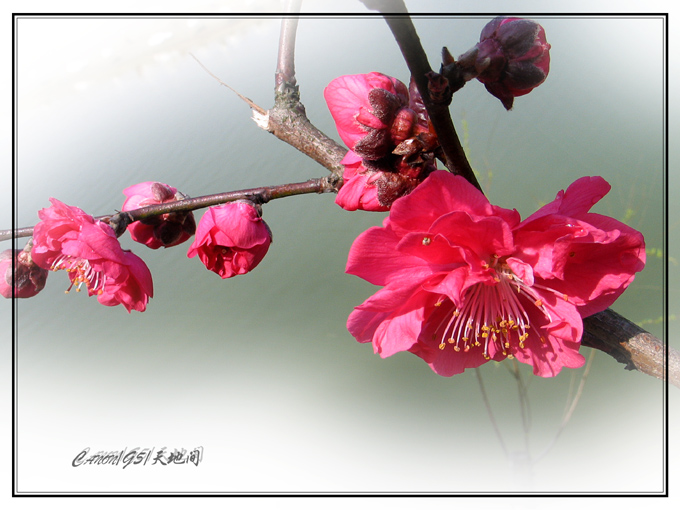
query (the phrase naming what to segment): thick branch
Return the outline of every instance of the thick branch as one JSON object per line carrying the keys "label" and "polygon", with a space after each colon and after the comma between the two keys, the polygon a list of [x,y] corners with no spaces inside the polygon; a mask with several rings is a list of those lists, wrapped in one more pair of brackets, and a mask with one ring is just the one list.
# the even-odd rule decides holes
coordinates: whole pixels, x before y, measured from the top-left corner
{"label": "thick branch", "polygon": [[[666,346],[658,339],[641,328],[610,309],[608,309],[584,319],[585,330],[582,341],[583,345],[595,348],[612,356],[629,370],[637,370],[660,379],[668,378],[668,382],[680,388],[680,352]],[[666,354],[669,358],[666,366]]]}
{"label": "thick branch", "polygon": [[333,176],[339,181],[344,170],[344,166],[340,162],[346,154],[347,150],[328,137],[311,123],[306,116],[304,106],[299,102],[292,104],[284,102],[278,102],[261,121],[257,119],[257,113],[253,113],[256,122],[279,139],[289,144],[332,172]]}

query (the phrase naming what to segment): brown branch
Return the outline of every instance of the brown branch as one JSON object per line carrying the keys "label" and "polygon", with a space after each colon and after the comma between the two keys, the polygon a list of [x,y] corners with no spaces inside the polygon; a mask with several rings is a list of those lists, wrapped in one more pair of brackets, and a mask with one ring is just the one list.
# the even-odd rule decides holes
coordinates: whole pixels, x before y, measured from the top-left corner
{"label": "brown branch", "polygon": [[660,379],[666,379],[676,387],[680,387],[680,352],[666,346],[657,338],[612,310],[608,309],[584,319],[584,325],[585,329],[582,344],[602,351],[615,358],[618,362],[623,363],[628,370],[636,370]]}
{"label": "brown branch", "polygon": [[[275,75],[275,87],[277,94],[285,89],[296,86],[294,60],[294,52],[298,21],[298,16],[292,16],[282,20],[277,61],[277,67]],[[299,13],[301,4],[301,0],[289,0],[287,3],[287,13],[291,15]]]}
{"label": "brown branch", "polygon": [[[303,194],[336,192],[337,179],[331,176],[295,183],[267,186],[249,189],[232,191],[164,203],[110,215],[97,216],[95,219],[108,223],[112,226],[119,237],[130,223],[162,214],[177,212],[187,212],[239,200],[250,200],[259,204],[264,204],[271,200]],[[0,231],[0,240],[31,236],[33,232],[33,227],[26,227],[21,229]]]}
{"label": "brown branch", "polygon": [[[292,16],[283,19],[280,34],[277,67],[275,74],[275,106],[264,115],[253,111],[253,118],[258,125],[283,141],[294,147],[332,172],[337,187],[341,186],[341,177],[345,167],[339,163],[347,153],[347,149],[338,144],[315,127],[307,118],[304,106],[300,101],[299,88],[296,83],[294,61],[295,41],[298,19]],[[288,8],[289,13],[299,12],[300,0],[290,0]]]}

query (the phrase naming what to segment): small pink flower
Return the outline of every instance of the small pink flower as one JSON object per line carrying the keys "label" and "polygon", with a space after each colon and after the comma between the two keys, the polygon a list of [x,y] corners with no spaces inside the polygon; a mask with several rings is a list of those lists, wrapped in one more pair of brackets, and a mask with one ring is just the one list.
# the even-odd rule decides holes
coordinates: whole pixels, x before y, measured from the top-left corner
{"label": "small pink flower", "polygon": [[529,19],[498,17],[487,24],[482,31],[479,43],[471,50],[459,57],[459,64],[469,76],[475,77],[482,82],[490,93],[501,100],[506,109],[512,109],[514,97],[525,95],[545,81],[549,72],[550,60],[550,46],[547,42],[545,32],[542,26]]}
{"label": "small pink flower", "polygon": [[[0,294],[6,298],[29,298],[35,296],[43,289],[46,282],[48,271],[36,265],[32,260],[30,256],[30,251],[9,249],[0,253]],[[12,267],[13,257],[14,259],[14,272]]]}
{"label": "small pink flower", "polygon": [[33,234],[33,247],[31,253],[33,261],[44,269],[57,270],[66,270],[71,281],[70,289],[75,285],[78,292],[84,284],[89,296],[96,295],[99,302],[107,306],[122,304],[129,312],[133,309],[139,311],[144,311],[149,299],[154,294],[151,274],[143,261],[131,252],[122,249],[111,227],[87,214],[77,207],[69,206],[51,197],[52,206],[38,212],[41,221],[35,226]]}
{"label": "small pink flower", "polygon": [[237,201],[210,208],[205,212],[198,225],[195,239],[188,251],[187,255],[191,258],[197,255],[206,268],[218,274],[223,278],[227,278],[247,273],[251,271],[259,264],[266,254],[272,239],[271,232],[253,203],[246,201]]}
{"label": "small pink flower", "polygon": [[578,352],[583,330],[582,318],[607,308],[625,290],[645,264],[644,239],[639,232],[611,218],[588,211],[611,187],[600,177],[585,177],[576,181],[551,202],[522,222],[517,212],[491,205],[485,197],[463,178],[444,171],[433,172],[415,191],[395,202],[382,227],[373,227],[359,236],[350,250],[347,271],[383,288],[354,310],[348,319],[348,329],[359,342],[372,342],[376,353],[384,357],[407,350],[423,358],[438,375],[450,376],[492,360],[500,361],[511,356],[533,366],[534,374],[546,377],[557,375],[562,367],[576,368],[585,361]]}
{"label": "small pink flower", "polygon": [[[186,241],[195,233],[196,227],[193,212],[180,212],[178,213],[167,213],[131,223],[127,228],[133,240],[146,245],[152,249],[175,246]],[[177,193],[177,189],[162,183],[150,181],[140,183],[127,188],[123,192],[127,198],[122,207],[122,211],[128,211],[153,205],[177,201],[185,197],[181,193]]]}

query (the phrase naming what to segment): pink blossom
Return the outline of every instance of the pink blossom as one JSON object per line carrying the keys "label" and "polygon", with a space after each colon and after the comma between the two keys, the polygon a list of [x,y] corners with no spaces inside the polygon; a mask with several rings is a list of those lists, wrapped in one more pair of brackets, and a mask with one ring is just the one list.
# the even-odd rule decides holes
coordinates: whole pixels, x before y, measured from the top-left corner
{"label": "pink blossom", "polygon": [[[48,272],[34,263],[30,256],[30,249],[18,250],[7,249],[0,253],[0,294],[6,298],[29,298],[35,296],[43,289],[46,282]],[[14,260],[14,270],[13,267],[13,258]]]}
{"label": "pink blossom", "polygon": [[[167,213],[131,223],[127,229],[134,241],[144,244],[152,249],[175,246],[186,241],[195,233],[196,225],[192,211]],[[163,183],[150,181],[140,183],[126,188],[123,192],[127,198],[122,207],[123,212],[153,205],[174,202],[185,197],[175,188]]]}
{"label": "pink blossom", "polygon": [[533,366],[534,374],[546,377],[557,375],[562,367],[577,368],[585,361],[579,351],[583,328],[582,318],[602,310],[612,304],[645,265],[644,239],[640,233],[612,218],[588,212],[610,189],[609,184],[600,177],[581,177],[553,200],[522,222],[517,211],[491,205],[485,197],[462,177],[436,170],[411,194],[396,201],[382,227],[373,227],[360,235],[351,248],[346,271],[383,288],[355,309],[348,319],[348,329],[359,342],[373,342],[374,351],[384,357],[407,350],[423,358],[438,375],[450,376],[492,360],[513,358]]}
{"label": "pink blossom", "polygon": [[271,232],[253,203],[245,201],[237,201],[210,208],[205,212],[198,225],[195,239],[188,251],[187,255],[191,258],[197,255],[206,268],[218,274],[223,278],[227,278],[247,273],[251,271],[259,264],[266,254],[272,239]]}
{"label": "pink blossom", "polygon": [[34,228],[31,256],[34,262],[44,269],[57,270],[66,270],[71,281],[70,289],[75,285],[78,292],[84,284],[89,296],[96,295],[99,302],[107,306],[122,304],[129,312],[133,309],[139,311],[144,311],[149,299],[154,294],[151,274],[144,262],[130,251],[122,249],[111,227],[87,214],[77,207],[69,206],[51,197],[52,206],[39,212],[40,221]]}

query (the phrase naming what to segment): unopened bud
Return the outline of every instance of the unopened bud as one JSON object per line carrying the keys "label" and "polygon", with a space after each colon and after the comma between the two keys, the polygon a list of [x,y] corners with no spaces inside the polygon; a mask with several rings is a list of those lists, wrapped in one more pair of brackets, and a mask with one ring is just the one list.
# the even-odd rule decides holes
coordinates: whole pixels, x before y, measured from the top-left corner
{"label": "unopened bud", "polygon": [[[47,279],[48,271],[40,267],[32,261],[29,245],[28,251],[24,250],[15,250],[9,249],[0,253],[0,294],[6,298],[27,298],[35,296],[43,289]],[[14,272],[12,265],[12,258],[14,258]]]}
{"label": "unopened bud", "polygon": [[467,80],[475,77],[484,84],[488,91],[501,100],[507,110],[512,108],[514,98],[526,94],[545,81],[549,71],[550,60],[549,51],[551,46],[547,43],[544,28],[534,21],[520,18],[505,18],[499,17],[488,23],[482,31],[479,44],[459,57],[457,64]]}

